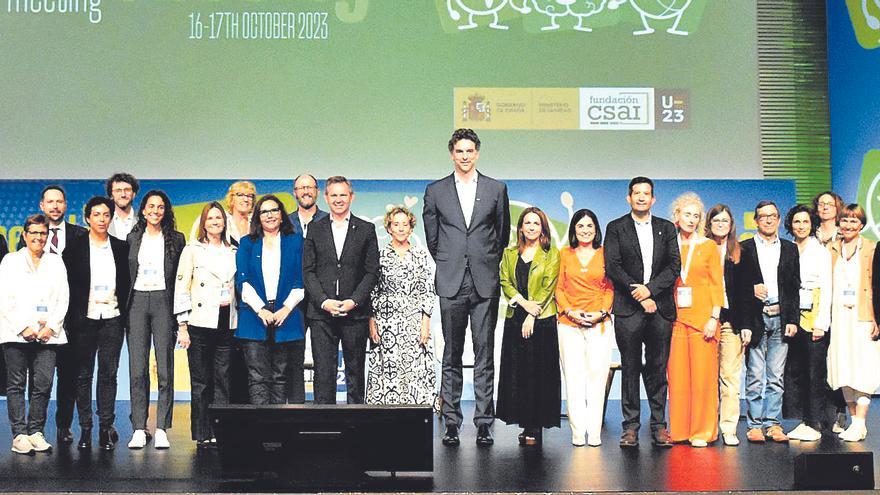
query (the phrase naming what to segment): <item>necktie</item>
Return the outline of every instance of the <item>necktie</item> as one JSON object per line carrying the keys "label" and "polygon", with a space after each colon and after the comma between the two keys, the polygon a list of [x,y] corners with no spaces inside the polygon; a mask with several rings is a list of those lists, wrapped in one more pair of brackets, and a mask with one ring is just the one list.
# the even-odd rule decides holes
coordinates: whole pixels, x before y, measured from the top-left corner
{"label": "necktie", "polygon": [[50,253],[57,254],[58,250],[58,232],[59,228],[51,228],[50,230],[52,234],[52,238],[50,242]]}

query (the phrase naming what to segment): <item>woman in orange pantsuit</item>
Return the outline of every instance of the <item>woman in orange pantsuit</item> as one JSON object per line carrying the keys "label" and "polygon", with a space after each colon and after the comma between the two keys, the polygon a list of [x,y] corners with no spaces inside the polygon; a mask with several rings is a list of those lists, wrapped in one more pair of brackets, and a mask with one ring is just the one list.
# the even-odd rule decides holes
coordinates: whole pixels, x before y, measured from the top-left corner
{"label": "woman in orange pantsuit", "polygon": [[718,438],[718,344],[719,318],[723,300],[723,273],[718,250],[714,243],[700,234],[703,217],[703,203],[695,193],[685,193],[673,202],[673,217],[678,228],[682,265],[681,274],[676,284],[675,296],[678,315],[674,323],[668,368],[670,436],[674,442],[689,441],[692,447],[704,447]]}

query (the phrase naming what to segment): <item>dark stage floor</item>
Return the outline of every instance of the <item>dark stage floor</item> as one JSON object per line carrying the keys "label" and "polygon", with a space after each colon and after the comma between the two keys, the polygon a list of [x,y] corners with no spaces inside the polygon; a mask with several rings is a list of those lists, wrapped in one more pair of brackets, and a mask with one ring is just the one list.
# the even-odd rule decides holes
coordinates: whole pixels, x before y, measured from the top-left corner
{"label": "dark stage floor", "polygon": [[[442,425],[435,421],[434,477],[384,476],[358,486],[308,486],[286,487],[264,482],[226,481],[221,478],[216,451],[197,451],[189,433],[189,403],[175,404],[174,427],[170,432],[171,450],[155,450],[151,444],[139,452],[125,448],[131,432],[127,422],[128,402],[119,402],[117,423],[122,439],[116,451],[80,453],[74,446],[55,447],[54,453],[27,457],[9,452],[11,437],[5,411],[0,411],[0,491],[15,492],[27,491],[202,492],[353,490],[368,491],[505,492],[598,491],[701,491],[790,490],[794,488],[793,473],[794,456],[804,452],[833,452],[870,451],[880,446],[880,414],[874,409],[869,420],[869,435],[865,442],[847,445],[835,438],[824,438],[819,443],[803,443],[751,445],[745,442],[744,425],[740,423],[740,437],[743,442],[739,447],[726,447],[718,443],[702,450],[680,445],[668,450],[657,450],[650,445],[647,428],[643,428],[640,448],[623,450],[617,444],[620,428],[619,404],[614,400],[609,405],[603,447],[572,447],[567,422],[563,419],[562,428],[545,431],[543,447],[520,447],[517,442],[518,429],[496,421],[494,429],[496,442],[493,447],[479,448],[474,444],[475,428],[469,424],[463,429],[461,446],[449,449],[441,444]],[[55,428],[51,423],[46,430],[47,438],[55,445]],[[880,483],[879,456],[875,461],[875,475]],[[472,404],[465,404],[465,417],[472,415]],[[647,418],[647,405],[643,403],[643,418]],[[786,423],[786,430],[795,425]]]}

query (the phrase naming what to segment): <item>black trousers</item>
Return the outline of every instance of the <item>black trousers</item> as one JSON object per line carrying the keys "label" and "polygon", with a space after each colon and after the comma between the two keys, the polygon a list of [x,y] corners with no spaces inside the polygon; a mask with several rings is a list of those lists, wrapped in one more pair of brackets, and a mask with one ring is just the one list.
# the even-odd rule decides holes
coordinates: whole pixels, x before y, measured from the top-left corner
{"label": "black trousers", "polygon": [[812,334],[799,328],[796,336],[788,341],[788,353],[784,373],[783,414],[784,418],[801,420],[807,425],[819,431],[825,428],[830,428],[836,419],[836,409],[834,403],[828,400],[832,392],[827,382],[827,367],[826,360],[830,336],[827,332],[819,341],[812,341]]}
{"label": "black trousers", "polygon": [[198,441],[208,440],[214,436],[209,419],[208,408],[210,404],[229,404],[231,383],[230,376],[230,368],[233,348],[235,344],[233,336],[234,330],[229,329],[230,310],[228,306],[220,309],[218,325],[216,329],[193,326],[189,326],[190,346],[187,352],[191,385],[191,429],[192,439]]}
{"label": "black trousers", "polygon": [[[670,351],[672,328],[672,321],[667,320],[657,313],[650,314],[640,311],[631,316],[615,316],[615,332],[617,344],[621,355],[622,377],[621,403],[623,419],[623,430],[638,430],[640,426],[640,398],[639,375],[643,379],[651,411],[650,427],[652,432],[666,427],[665,413],[668,387],[667,368]],[[644,345],[645,362],[642,364],[642,349]]]}
{"label": "black trousers", "polygon": [[56,370],[57,374],[56,393],[56,407],[55,422],[57,428],[71,428],[78,394],[78,380],[80,365],[78,360],[77,345],[80,329],[67,329],[68,344],[56,347]]}
{"label": "black trousers", "polygon": [[466,270],[459,292],[452,298],[440,297],[441,323],[445,345],[443,353],[441,383],[442,413],[446,425],[462,426],[463,418],[460,402],[463,385],[462,357],[464,349],[466,330],[470,321],[474,358],[473,376],[475,404],[473,423],[477,426],[492,424],[495,416],[494,401],[494,349],[499,297],[482,298],[476,291],[470,271]]}
{"label": "black trousers", "polygon": [[[294,366],[289,368],[289,374],[287,378],[287,402],[291,404],[305,404],[305,383],[303,366],[297,367]],[[312,325],[310,320],[304,318],[304,325],[307,330]],[[303,340],[303,354],[305,349],[305,340]],[[300,362],[304,361],[304,357]]]}
{"label": "black trousers", "polygon": [[315,319],[311,320],[311,339],[314,362],[314,403],[319,404],[336,404],[336,382],[339,344],[342,343],[347,395],[347,404],[363,404],[365,397],[365,367],[366,345],[369,333],[369,322],[365,319],[350,319],[346,317],[319,320]]}
{"label": "black trousers", "polygon": [[[8,343],[3,346],[7,375],[7,403],[8,415],[13,437],[22,434],[32,434],[43,431],[46,421],[47,409],[53,383],[56,353],[59,346],[31,343]],[[25,390],[29,373],[34,377],[30,382],[29,399],[29,408],[26,412]]]}
{"label": "black trousers", "polygon": [[284,404],[287,400],[287,378],[291,367],[300,369],[298,373],[302,374],[305,347],[304,340],[281,343],[276,343],[268,341],[259,341],[243,340],[242,346],[248,371],[248,379],[250,402],[255,405],[278,404]]}
{"label": "black trousers", "polygon": [[97,356],[98,377],[96,386],[97,404],[97,413],[101,429],[109,429],[115,423],[115,405],[117,393],[117,378],[121,351],[124,338],[124,330],[121,317],[102,320],[86,319],[82,327],[77,330],[78,334],[73,346],[79,366],[79,370],[76,383],[77,387],[76,402],[80,426],[84,428],[93,428],[92,409],[92,384],[95,372],[95,365]]}

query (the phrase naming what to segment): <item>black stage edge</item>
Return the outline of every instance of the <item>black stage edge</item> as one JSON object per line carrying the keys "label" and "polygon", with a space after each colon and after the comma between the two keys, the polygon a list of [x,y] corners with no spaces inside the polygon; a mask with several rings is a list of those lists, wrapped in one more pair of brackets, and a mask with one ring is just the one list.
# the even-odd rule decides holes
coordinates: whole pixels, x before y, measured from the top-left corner
{"label": "black stage edge", "polygon": [[[875,405],[868,419],[868,440],[851,445],[827,436],[817,443],[795,442],[788,444],[748,444],[745,440],[745,425],[740,421],[740,447],[725,447],[718,442],[702,450],[683,445],[664,450],[652,448],[646,426],[642,429],[639,449],[620,449],[616,442],[621,431],[619,401],[610,401],[601,447],[572,447],[567,422],[563,419],[562,428],[545,431],[543,448],[520,447],[517,443],[518,428],[495,422],[495,446],[486,448],[475,446],[475,428],[469,423],[463,428],[460,447],[451,448],[441,445],[442,424],[434,417],[434,476],[401,474],[394,478],[388,473],[376,473],[349,486],[289,486],[279,482],[222,479],[218,451],[198,450],[190,439],[189,402],[175,403],[173,429],[168,432],[172,448],[164,451],[154,449],[151,443],[138,452],[125,447],[130,435],[128,402],[118,402],[117,412],[121,443],[113,452],[79,452],[74,445],[60,446],[55,443],[54,402],[50,403],[49,421],[45,434],[54,447],[53,453],[24,456],[10,453],[11,437],[6,414],[0,410],[0,491],[7,492],[230,492],[331,491],[406,492],[637,492],[789,491],[794,489],[794,458],[804,452],[867,452],[880,448],[880,416]],[[874,477],[880,476],[880,455],[875,455]],[[465,418],[472,415],[473,403],[465,403]],[[643,418],[648,418],[647,404],[643,402]],[[796,424],[785,421],[786,432]],[[880,479],[875,479],[875,486],[880,487]]]}

